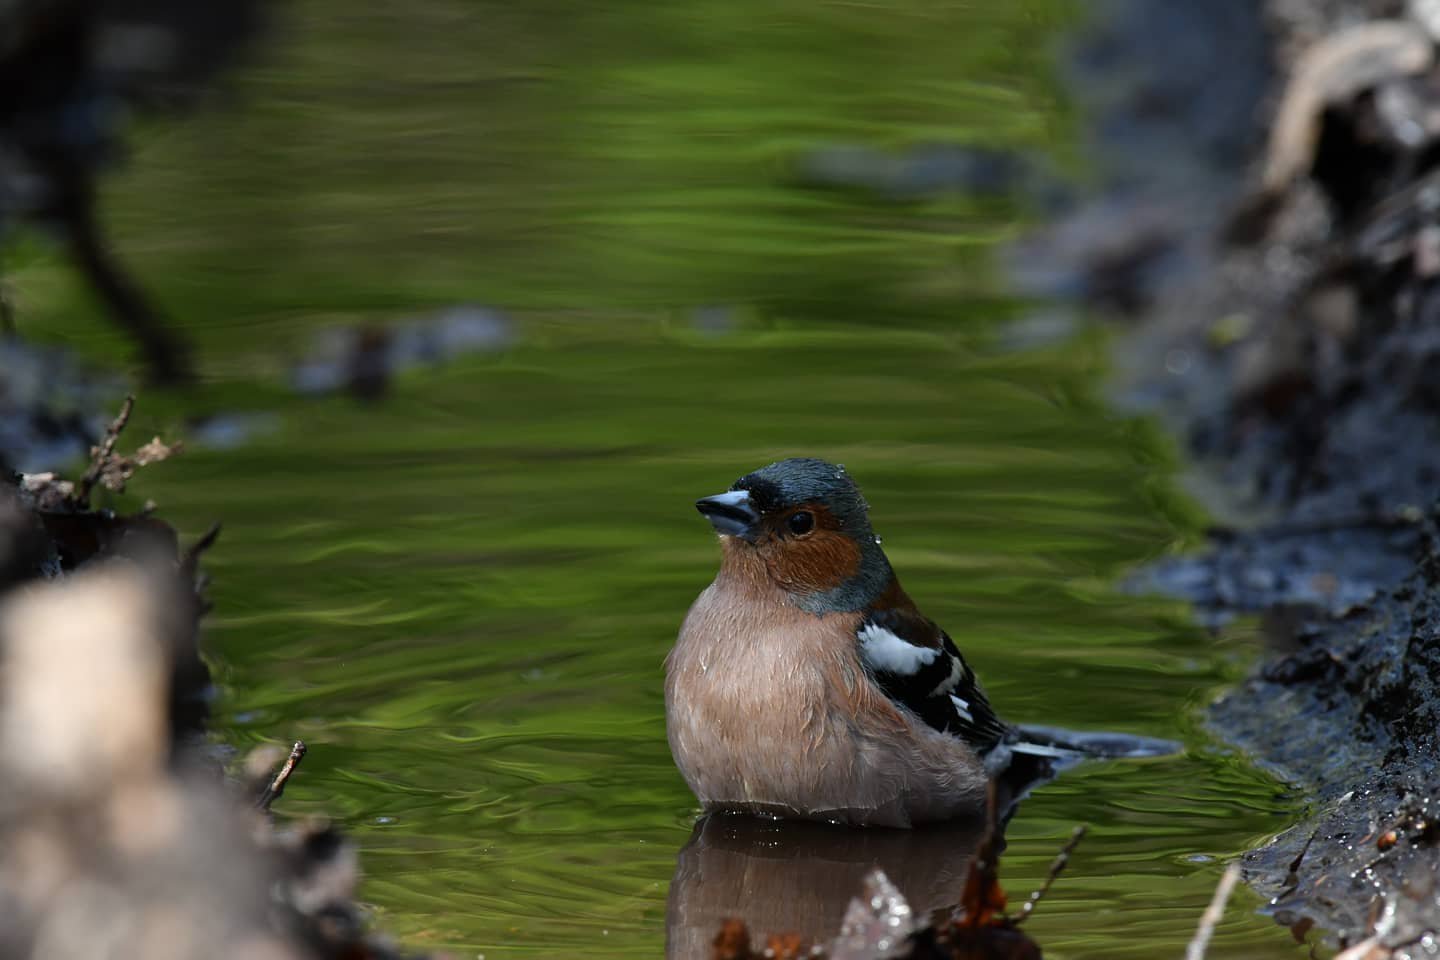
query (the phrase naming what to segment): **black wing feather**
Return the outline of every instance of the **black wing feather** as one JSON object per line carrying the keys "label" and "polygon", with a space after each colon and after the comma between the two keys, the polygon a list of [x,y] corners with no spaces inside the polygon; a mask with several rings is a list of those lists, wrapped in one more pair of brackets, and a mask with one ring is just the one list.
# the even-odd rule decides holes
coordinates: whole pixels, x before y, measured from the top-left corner
{"label": "black wing feather", "polygon": [[869,612],[857,635],[862,660],[873,679],[893,702],[912,712],[932,728],[962,737],[982,754],[1011,737],[1011,728],[999,719],[987,699],[975,675],[947,634],[934,623],[916,612],[892,609]]}

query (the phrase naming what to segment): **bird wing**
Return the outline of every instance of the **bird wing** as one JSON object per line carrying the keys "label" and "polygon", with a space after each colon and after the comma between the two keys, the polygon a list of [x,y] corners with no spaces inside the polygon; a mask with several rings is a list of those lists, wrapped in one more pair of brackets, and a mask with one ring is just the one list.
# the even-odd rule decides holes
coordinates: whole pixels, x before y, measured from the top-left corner
{"label": "bird wing", "polygon": [[1012,729],[997,717],[975,675],[947,634],[938,625],[913,609],[870,610],[856,631],[859,655],[871,677],[892,701],[912,712],[931,727],[963,738],[982,754],[1013,738]]}

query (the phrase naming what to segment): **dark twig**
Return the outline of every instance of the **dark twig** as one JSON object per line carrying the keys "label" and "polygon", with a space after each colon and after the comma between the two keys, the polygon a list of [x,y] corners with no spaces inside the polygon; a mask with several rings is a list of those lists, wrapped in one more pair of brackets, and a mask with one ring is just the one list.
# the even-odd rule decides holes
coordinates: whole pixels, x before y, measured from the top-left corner
{"label": "dark twig", "polygon": [[1229,898],[1239,879],[1241,870],[1238,862],[1232,862],[1227,868],[1216,887],[1212,900],[1205,910],[1195,934],[1186,949],[1185,960],[1203,960],[1214,931],[1222,917]]}
{"label": "dark twig", "polygon": [[194,571],[202,554],[214,545],[221,531],[221,526],[220,522],[215,522],[184,554],[181,565],[182,570]]}
{"label": "dark twig", "polygon": [[1050,866],[1046,877],[1041,886],[1030,894],[1026,902],[1022,905],[1019,916],[1013,921],[1016,926],[1022,924],[1031,914],[1039,902],[1048,892],[1053,883],[1068,865],[1070,857],[1087,832],[1085,824],[1075,827],[1070,838],[1055,857]]}
{"label": "dark twig", "polygon": [[269,785],[256,802],[256,807],[263,812],[269,812],[271,806],[283,793],[284,789],[295,769],[307,752],[306,744],[298,739],[293,745],[288,757]]}
{"label": "dark twig", "polygon": [[202,615],[207,614],[214,608],[205,595],[210,583],[209,576],[199,572],[199,562],[202,554],[210,548],[217,541],[221,528],[220,522],[215,522],[196,542],[185,551],[179,568],[181,576],[189,580],[193,591],[198,610]]}
{"label": "dark twig", "polygon": [[998,880],[998,848],[1001,836],[999,821],[999,793],[996,781],[992,779],[987,786],[987,821],[986,830],[972,856],[957,912],[957,928],[974,932],[991,925],[997,918],[1004,919],[1005,896]]}
{"label": "dark twig", "polygon": [[135,395],[127,395],[118,415],[107,428],[101,444],[94,449],[90,464],[81,480],[76,496],[77,501],[83,505],[88,505],[91,491],[100,478],[105,466],[114,454],[114,450],[120,434],[127,424],[135,403]]}
{"label": "dark twig", "polygon": [[192,374],[185,345],[160,320],[139,284],[131,277],[108,248],[96,215],[96,189],[93,173],[78,166],[67,157],[48,151],[35,159],[54,177],[57,199],[55,209],[64,227],[71,257],[114,319],[134,335],[142,347],[151,379],[159,383],[176,384],[191,380]]}
{"label": "dark twig", "polygon": [[1299,870],[1310,849],[1312,844],[1319,832],[1318,828],[1310,834],[1299,852],[1289,865],[1286,876],[1281,884],[1281,896],[1285,896],[1297,889],[1300,883]]}

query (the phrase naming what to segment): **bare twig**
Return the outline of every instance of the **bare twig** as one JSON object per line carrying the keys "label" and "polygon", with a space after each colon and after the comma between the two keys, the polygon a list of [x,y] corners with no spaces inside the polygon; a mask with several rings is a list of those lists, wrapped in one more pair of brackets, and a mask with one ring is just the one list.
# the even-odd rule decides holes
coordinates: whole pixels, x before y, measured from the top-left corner
{"label": "bare twig", "polygon": [[1030,894],[1028,900],[1021,906],[1020,915],[1013,921],[1016,926],[1022,924],[1031,914],[1039,902],[1048,892],[1051,886],[1068,864],[1070,857],[1087,832],[1085,824],[1075,827],[1070,838],[1055,857],[1050,866],[1046,877],[1041,886]]}
{"label": "bare twig", "polygon": [[91,462],[80,482],[76,497],[77,501],[83,505],[88,505],[90,493],[100,478],[105,466],[114,454],[115,445],[120,434],[124,429],[134,408],[135,400],[134,395],[127,395],[118,415],[107,428],[102,443],[93,450]]}
{"label": "bare twig", "polygon": [[1232,862],[1227,868],[1218,883],[1211,901],[1205,911],[1195,934],[1187,947],[1185,960],[1203,960],[1214,931],[1222,917],[1229,898],[1240,877],[1240,866],[1238,862]]}
{"label": "bare twig", "polygon": [[284,789],[295,769],[307,752],[307,747],[303,741],[297,740],[293,745],[288,757],[269,785],[256,802],[256,807],[263,812],[268,812],[271,806],[283,793]]}

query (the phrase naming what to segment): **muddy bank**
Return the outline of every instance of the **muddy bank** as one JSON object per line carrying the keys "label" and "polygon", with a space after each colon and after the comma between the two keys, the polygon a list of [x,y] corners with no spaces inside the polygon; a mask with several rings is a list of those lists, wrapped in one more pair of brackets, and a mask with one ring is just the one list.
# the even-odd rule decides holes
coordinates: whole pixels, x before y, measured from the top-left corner
{"label": "muddy bank", "polygon": [[[1197,462],[1194,489],[1224,523],[1201,555],[1173,559],[1136,575],[1133,587],[1186,596],[1210,624],[1259,613],[1269,647],[1252,677],[1209,709],[1209,728],[1315,798],[1314,815],[1244,858],[1246,880],[1272,898],[1275,918],[1304,936],[1312,925],[1375,956],[1430,956],[1440,952],[1440,830],[1431,807],[1440,787],[1436,732],[1440,725],[1440,512],[1440,379],[1440,72],[1437,68],[1435,4],[1274,0],[1263,7],[1272,79],[1244,91],[1247,110],[1229,113],[1229,131],[1263,121],[1243,163],[1157,135],[1149,166],[1195,173],[1189,185],[1142,167],[1123,195],[1113,185],[1015,251],[1018,280],[1037,293],[1062,294],[1120,321],[1121,403],[1128,409],[1164,414]],[[1204,145],[1203,105],[1179,113]],[[1103,245],[1077,243],[1087,232],[1112,238]]]}

